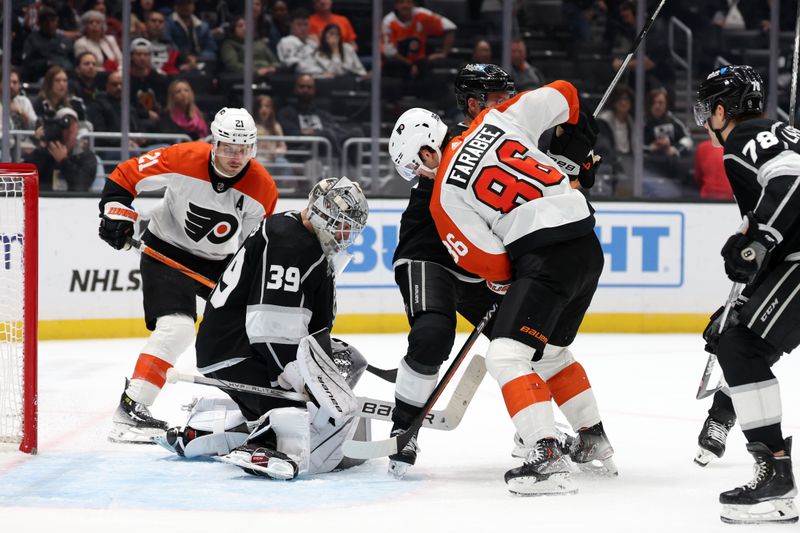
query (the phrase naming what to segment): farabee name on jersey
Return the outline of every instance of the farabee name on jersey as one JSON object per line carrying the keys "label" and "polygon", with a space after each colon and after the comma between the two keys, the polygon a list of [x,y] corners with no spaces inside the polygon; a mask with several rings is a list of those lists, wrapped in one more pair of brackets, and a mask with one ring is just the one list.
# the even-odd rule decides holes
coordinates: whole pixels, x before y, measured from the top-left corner
{"label": "farabee name on jersey", "polygon": [[[485,124],[481,128],[464,146],[459,153],[452,169],[446,179],[447,184],[456,186],[465,189],[467,188],[471,175],[483,157],[493,145],[505,132],[498,127],[490,124]],[[458,145],[450,147],[454,150],[457,149]]]}

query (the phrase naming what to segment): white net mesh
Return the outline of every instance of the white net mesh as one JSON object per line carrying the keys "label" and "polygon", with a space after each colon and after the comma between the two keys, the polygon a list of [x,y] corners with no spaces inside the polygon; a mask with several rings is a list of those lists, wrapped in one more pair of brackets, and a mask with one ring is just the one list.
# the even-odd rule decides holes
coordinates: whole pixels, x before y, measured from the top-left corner
{"label": "white net mesh", "polygon": [[0,176],[0,442],[18,442],[22,441],[23,387],[24,289],[24,257],[22,245],[24,236],[24,223],[23,180],[17,177]]}

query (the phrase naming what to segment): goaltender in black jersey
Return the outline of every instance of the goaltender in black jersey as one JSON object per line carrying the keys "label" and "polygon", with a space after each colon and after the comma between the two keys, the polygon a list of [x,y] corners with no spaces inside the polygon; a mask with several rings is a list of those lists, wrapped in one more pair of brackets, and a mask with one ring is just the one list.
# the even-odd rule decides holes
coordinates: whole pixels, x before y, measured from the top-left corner
{"label": "goaltender in black jersey", "polygon": [[713,144],[724,147],[725,169],[743,219],[741,226],[725,243],[721,251],[727,276],[733,282],[744,286],[740,296],[727,314],[721,309],[713,315],[704,333],[708,351],[716,354],[730,393],[729,398],[722,392],[717,393],[699,439],[700,448],[719,456],[724,450],[727,431],[737,419],[748,442],[747,451],[756,459],[755,476],[751,482],[720,494],[721,520],[731,523],[796,522],[799,517],[793,501],[797,491],[792,471],[791,453],[792,438],[783,436],[781,426],[782,410],[779,384],[770,367],[783,355],[795,349],[800,343],[800,131],[780,121],[765,118],[763,80],[751,66],[724,66],[710,73],[700,86],[694,112],[697,124],[706,128]]}
{"label": "goaltender in black jersey", "polygon": [[[345,177],[324,179],[311,190],[308,207],[300,212],[285,212],[268,217],[251,233],[228,264],[208,300],[196,342],[198,370],[206,376],[249,385],[294,390],[311,398],[304,409],[293,400],[226,391],[231,399],[206,398],[193,405],[185,428],[173,428],[155,440],[166,448],[183,456],[216,455],[223,461],[240,467],[250,474],[286,480],[304,473],[321,473],[344,467],[341,443],[354,437],[360,419],[353,416],[358,405],[351,388],[356,384],[341,374],[333,360],[339,352],[350,349],[347,345],[316,332],[330,330],[335,318],[335,264],[364,228],[369,210],[361,188]],[[367,362],[358,354],[362,373]]]}

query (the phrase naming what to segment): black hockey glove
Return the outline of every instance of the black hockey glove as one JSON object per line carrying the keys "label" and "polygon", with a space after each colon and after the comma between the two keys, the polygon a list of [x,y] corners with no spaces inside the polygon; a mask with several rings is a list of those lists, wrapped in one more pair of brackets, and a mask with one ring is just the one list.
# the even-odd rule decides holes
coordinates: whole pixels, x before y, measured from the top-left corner
{"label": "black hockey glove", "polygon": [[600,156],[593,154],[593,148],[597,139],[599,129],[593,116],[581,113],[577,125],[563,124],[557,127],[548,150],[548,155],[558,164],[560,168],[572,181],[577,179],[584,188],[591,188],[595,180],[596,169],[601,160]]}
{"label": "black hockey glove", "polygon": [[131,207],[118,202],[109,202],[104,205],[103,213],[100,215],[101,219],[99,230],[99,237],[117,250],[126,249],[130,248],[129,238],[133,237],[134,233],[134,223],[138,216],[135,210]]}
{"label": "black hockey glove", "polygon": [[724,260],[726,274],[731,281],[746,284],[752,282],[762,268],[767,262],[770,254],[781,239],[780,233],[769,226],[758,223],[751,211],[745,217],[739,231],[728,239],[720,252]]}
{"label": "black hockey glove", "polygon": [[721,317],[724,313],[724,306],[722,306],[710,316],[709,322],[702,334],[703,338],[706,342],[705,351],[716,355],[720,338],[723,332],[735,326],[739,323],[739,311],[746,302],[746,298],[740,296],[731,306],[730,310],[723,326]]}

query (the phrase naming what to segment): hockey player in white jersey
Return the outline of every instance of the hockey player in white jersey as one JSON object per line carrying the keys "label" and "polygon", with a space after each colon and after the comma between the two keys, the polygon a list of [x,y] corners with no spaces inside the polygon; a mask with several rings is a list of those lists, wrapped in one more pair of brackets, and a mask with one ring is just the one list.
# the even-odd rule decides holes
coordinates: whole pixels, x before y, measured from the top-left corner
{"label": "hockey player in white jersey", "polygon": [[[425,135],[426,131],[441,132],[439,116],[429,112],[426,120],[417,120],[401,126],[410,129],[403,163],[408,167],[423,167],[437,172],[431,209],[440,237],[457,265],[497,285],[509,285],[500,307],[487,354],[487,370],[500,384],[508,411],[527,450],[523,465],[505,473],[510,492],[525,495],[571,493],[577,490],[570,478],[570,468],[559,447],[550,399],[554,399],[578,435],[569,456],[579,465],[603,460],[606,472],[617,473],[611,457],[614,453],[605,434],[594,395],[583,367],[575,360],[569,348],[597,287],[604,256],[594,230],[593,209],[576,185],[591,186],[598,158],[592,152],[597,133],[593,119],[580,111],[576,87],[559,80],[535,91],[525,92],[500,105],[482,112],[460,136],[450,139],[440,134]],[[560,126],[546,155],[536,147],[541,133],[555,126]]]}
{"label": "hockey player in white jersey", "polygon": [[[344,177],[324,179],[312,189],[307,209],[277,214],[264,221],[247,239],[231,261],[207,303],[196,344],[198,370],[209,377],[264,387],[281,387],[309,395],[311,401],[299,408],[296,402],[240,392],[227,392],[232,400],[202,400],[195,405],[184,429],[174,428],[155,440],[181,456],[215,455],[249,473],[275,479],[289,479],[304,473],[322,473],[354,464],[342,456],[341,443],[355,436],[359,418],[354,416],[358,404],[351,390],[367,363],[353,348],[314,332],[331,330],[335,316],[334,257],[347,249],[363,230],[368,214],[367,202],[359,186]],[[346,354],[356,367],[348,377],[341,376],[334,361]]]}
{"label": "hockey player in white jersey", "polygon": [[[137,215],[133,205],[134,198],[141,192],[166,187],[164,198],[154,211],[142,239],[151,248],[215,281],[243,240],[264,217],[272,214],[278,196],[276,186],[266,169],[255,160],[257,130],[253,119],[245,109],[223,108],[216,115],[211,125],[213,143],[191,142],[158,149],[121,163],[107,179],[100,203],[100,237],[115,249],[128,249]],[[151,437],[168,429],[166,423],[153,417],[149,410],[165,382],[166,372],[195,338],[196,295],[206,298],[210,289],[148,256],[141,255],[141,269],[145,323],[152,334],[142,349],[133,372],[114,414],[109,439],[115,442],[150,443]]]}

